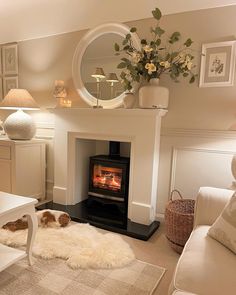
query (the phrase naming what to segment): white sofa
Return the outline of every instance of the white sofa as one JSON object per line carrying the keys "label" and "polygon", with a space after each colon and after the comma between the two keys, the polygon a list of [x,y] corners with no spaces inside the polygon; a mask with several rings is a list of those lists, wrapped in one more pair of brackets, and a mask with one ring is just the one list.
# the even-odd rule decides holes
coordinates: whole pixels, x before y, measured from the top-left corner
{"label": "white sofa", "polygon": [[230,190],[206,187],[201,187],[197,197],[194,218],[194,229],[189,239],[186,244],[177,264],[169,290],[169,294],[175,295],[182,294],[213,295],[236,295],[236,255],[221,244],[207,235],[208,229],[215,221],[234,192],[235,191]]}

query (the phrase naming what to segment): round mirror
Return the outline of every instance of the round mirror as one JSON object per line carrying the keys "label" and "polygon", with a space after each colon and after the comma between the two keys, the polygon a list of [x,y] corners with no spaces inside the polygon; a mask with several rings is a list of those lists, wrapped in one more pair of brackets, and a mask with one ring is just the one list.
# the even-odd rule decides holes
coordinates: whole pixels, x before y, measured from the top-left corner
{"label": "round mirror", "polygon": [[[115,56],[114,43],[122,44],[125,36],[130,30],[127,26],[115,23],[111,23],[102,25],[88,32],[80,41],[76,49],[72,64],[74,84],[81,98],[87,103],[92,106],[96,105],[98,98],[99,100],[99,105],[105,108],[115,108],[121,106],[123,101],[124,92],[120,77],[121,70],[116,68],[120,61],[123,55]],[[132,34],[132,40],[136,48],[140,48],[140,43],[139,39],[136,34]]]}

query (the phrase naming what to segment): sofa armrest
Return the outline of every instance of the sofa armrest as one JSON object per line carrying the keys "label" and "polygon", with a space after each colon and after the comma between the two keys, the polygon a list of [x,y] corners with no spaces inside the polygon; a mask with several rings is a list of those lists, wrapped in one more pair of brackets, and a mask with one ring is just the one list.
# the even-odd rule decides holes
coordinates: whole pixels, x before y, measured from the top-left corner
{"label": "sofa armrest", "polygon": [[228,201],[231,197],[233,195],[234,191],[226,189],[215,188],[211,187],[201,187],[197,196],[195,207],[194,220],[194,228],[198,225],[212,225],[220,214]]}

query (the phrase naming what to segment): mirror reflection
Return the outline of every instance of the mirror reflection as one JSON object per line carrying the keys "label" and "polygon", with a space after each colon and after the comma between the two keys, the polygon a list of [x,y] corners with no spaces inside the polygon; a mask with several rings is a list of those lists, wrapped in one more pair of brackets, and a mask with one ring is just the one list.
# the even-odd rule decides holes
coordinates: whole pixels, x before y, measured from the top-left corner
{"label": "mirror reflection", "polygon": [[121,82],[120,76],[121,70],[116,67],[120,63],[121,55],[117,56],[115,55],[114,44],[116,43],[121,44],[124,38],[124,37],[114,33],[108,33],[102,35],[94,40],[90,44],[86,49],[82,59],[81,68],[81,77],[84,85],[88,92],[93,96],[99,99],[105,100],[109,100],[117,97],[124,92]]}

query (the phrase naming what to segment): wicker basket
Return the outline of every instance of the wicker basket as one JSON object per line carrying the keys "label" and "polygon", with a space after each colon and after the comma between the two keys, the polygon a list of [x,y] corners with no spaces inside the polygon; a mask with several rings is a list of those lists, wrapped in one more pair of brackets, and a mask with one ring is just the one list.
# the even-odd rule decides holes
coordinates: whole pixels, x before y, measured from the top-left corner
{"label": "wicker basket", "polygon": [[[194,211],[195,201],[191,199],[183,199],[181,193],[177,190],[173,190],[171,193],[170,200],[166,207],[165,216],[166,236],[171,246],[176,252],[181,253],[183,249],[185,244],[189,237],[192,231],[193,227]],[[173,200],[174,193],[177,193],[180,198],[181,199]]]}

